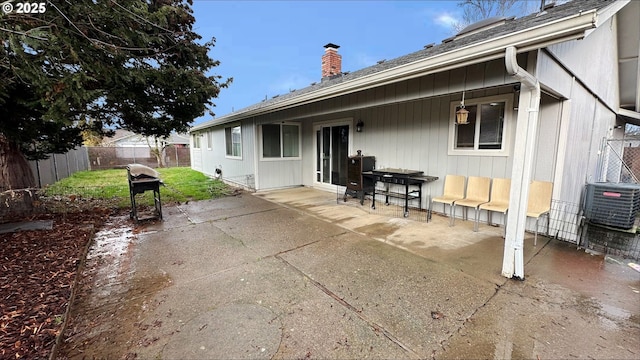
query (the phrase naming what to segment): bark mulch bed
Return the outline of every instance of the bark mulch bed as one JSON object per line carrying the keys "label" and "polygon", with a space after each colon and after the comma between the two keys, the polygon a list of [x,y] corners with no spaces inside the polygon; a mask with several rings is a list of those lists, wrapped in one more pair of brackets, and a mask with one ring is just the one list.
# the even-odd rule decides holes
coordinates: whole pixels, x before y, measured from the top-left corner
{"label": "bark mulch bed", "polygon": [[[108,218],[114,211],[109,207],[103,207],[86,204],[86,208],[61,205],[64,211],[48,209],[48,213],[35,215],[20,219],[10,219],[14,222],[38,220],[53,220],[52,230],[19,231],[12,233],[0,234],[0,358],[5,359],[33,358],[42,359],[49,358],[57,337],[61,333],[79,267],[84,258],[93,234]],[[8,222],[8,218],[1,221]]]}

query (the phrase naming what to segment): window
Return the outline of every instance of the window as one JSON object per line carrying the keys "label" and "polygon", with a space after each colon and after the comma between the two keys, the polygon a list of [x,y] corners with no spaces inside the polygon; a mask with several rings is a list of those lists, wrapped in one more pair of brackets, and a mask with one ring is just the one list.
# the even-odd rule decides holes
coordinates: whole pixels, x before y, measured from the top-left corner
{"label": "window", "polygon": [[241,158],[242,154],[241,129],[239,125],[237,126],[225,128],[226,155],[229,157]]}
{"label": "window", "polygon": [[468,118],[468,124],[463,124],[459,125],[455,124],[455,112],[460,109],[459,102],[452,103],[451,109],[450,142],[449,155],[461,154],[472,155],[483,155],[508,156],[508,151],[507,130],[509,121],[508,120],[510,114],[506,110],[511,108],[511,100],[504,97],[495,98],[488,98],[466,101],[465,108],[469,111]]}
{"label": "window", "polygon": [[299,158],[300,150],[300,126],[297,124],[264,124],[262,127],[262,157],[271,159],[278,158]]}
{"label": "window", "polygon": [[194,149],[200,149],[200,134],[196,133],[197,134],[193,134],[193,145]]}
{"label": "window", "polygon": [[207,131],[207,148],[208,150],[212,150],[213,146],[213,134],[210,130],[208,133]]}

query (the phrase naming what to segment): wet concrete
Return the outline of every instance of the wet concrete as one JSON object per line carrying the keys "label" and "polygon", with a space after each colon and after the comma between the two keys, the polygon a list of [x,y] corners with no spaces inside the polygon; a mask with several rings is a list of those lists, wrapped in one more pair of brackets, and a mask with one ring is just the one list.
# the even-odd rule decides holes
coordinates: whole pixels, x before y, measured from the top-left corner
{"label": "wet concrete", "polygon": [[466,358],[470,357],[495,358],[530,358],[534,357],[555,359],[570,358],[616,359],[638,357],[640,318],[640,305],[638,293],[639,275],[612,260],[578,251],[572,246],[552,241],[527,265],[528,277],[524,282],[506,282],[494,298],[481,308],[465,326],[445,347],[442,358]]}
{"label": "wet concrete", "polygon": [[[139,315],[152,295],[170,284],[170,280],[165,273],[141,274],[136,273],[136,230],[129,216],[112,218],[101,231],[96,233],[85,263],[83,267],[83,276],[78,286],[77,295],[71,309],[71,315],[66,326],[65,339],[57,350],[58,358],[119,358],[129,353],[122,351],[131,345],[131,341],[140,330],[140,324],[137,320]],[[136,340],[142,344],[145,338]]]}
{"label": "wet concrete", "polygon": [[[472,232],[472,222],[458,221],[450,228],[446,217],[437,216],[429,223],[370,214],[360,205],[336,204],[335,194],[302,188],[200,202],[164,208],[164,221],[146,223],[131,229],[110,232],[127,245],[113,245],[109,262],[104,254],[105,276],[95,277],[94,287],[75,310],[78,328],[93,323],[92,332],[77,335],[65,344],[70,358],[102,357],[113,358],[275,358],[395,358],[607,358],[634,359],[640,357],[640,274],[618,259],[591,255],[566,244],[539,237],[537,247],[529,237],[525,243],[525,281],[508,280],[500,276],[503,246],[502,229],[481,224],[480,232]],[[118,271],[108,270],[114,264]]]}

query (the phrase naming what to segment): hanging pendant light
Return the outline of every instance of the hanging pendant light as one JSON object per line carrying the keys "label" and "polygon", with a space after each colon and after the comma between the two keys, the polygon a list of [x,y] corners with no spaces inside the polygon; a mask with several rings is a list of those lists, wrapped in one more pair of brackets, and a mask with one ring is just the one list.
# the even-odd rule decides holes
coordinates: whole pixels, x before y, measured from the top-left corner
{"label": "hanging pendant light", "polygon": [[463,91],[461,104],[460,105],[460,109],[456,111],[456,124],[461,125],[468,124],[468,117],[469,111],[465,109],[464,100],[465,96],[465,92]]}

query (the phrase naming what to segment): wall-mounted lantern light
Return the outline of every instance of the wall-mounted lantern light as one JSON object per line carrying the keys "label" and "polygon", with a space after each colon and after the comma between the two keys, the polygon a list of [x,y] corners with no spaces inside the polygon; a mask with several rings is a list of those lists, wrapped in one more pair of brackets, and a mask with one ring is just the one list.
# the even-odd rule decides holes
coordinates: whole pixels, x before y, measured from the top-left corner
{"label": "wall-mounted lantern light", "polygon": [[462,99],[460,107],[460,109],[456,111],[456,124],[461,125],[468,124],[468,117],[469,111],[465,109],[464,100],[465,94],[463,90],[463,92]]}
{"label": "wall-mounted lantern light", "polygon": [[356,125],[356,132],[362,132],[362,131],[364,124],[362,120],[360,119],[359,119]]}

